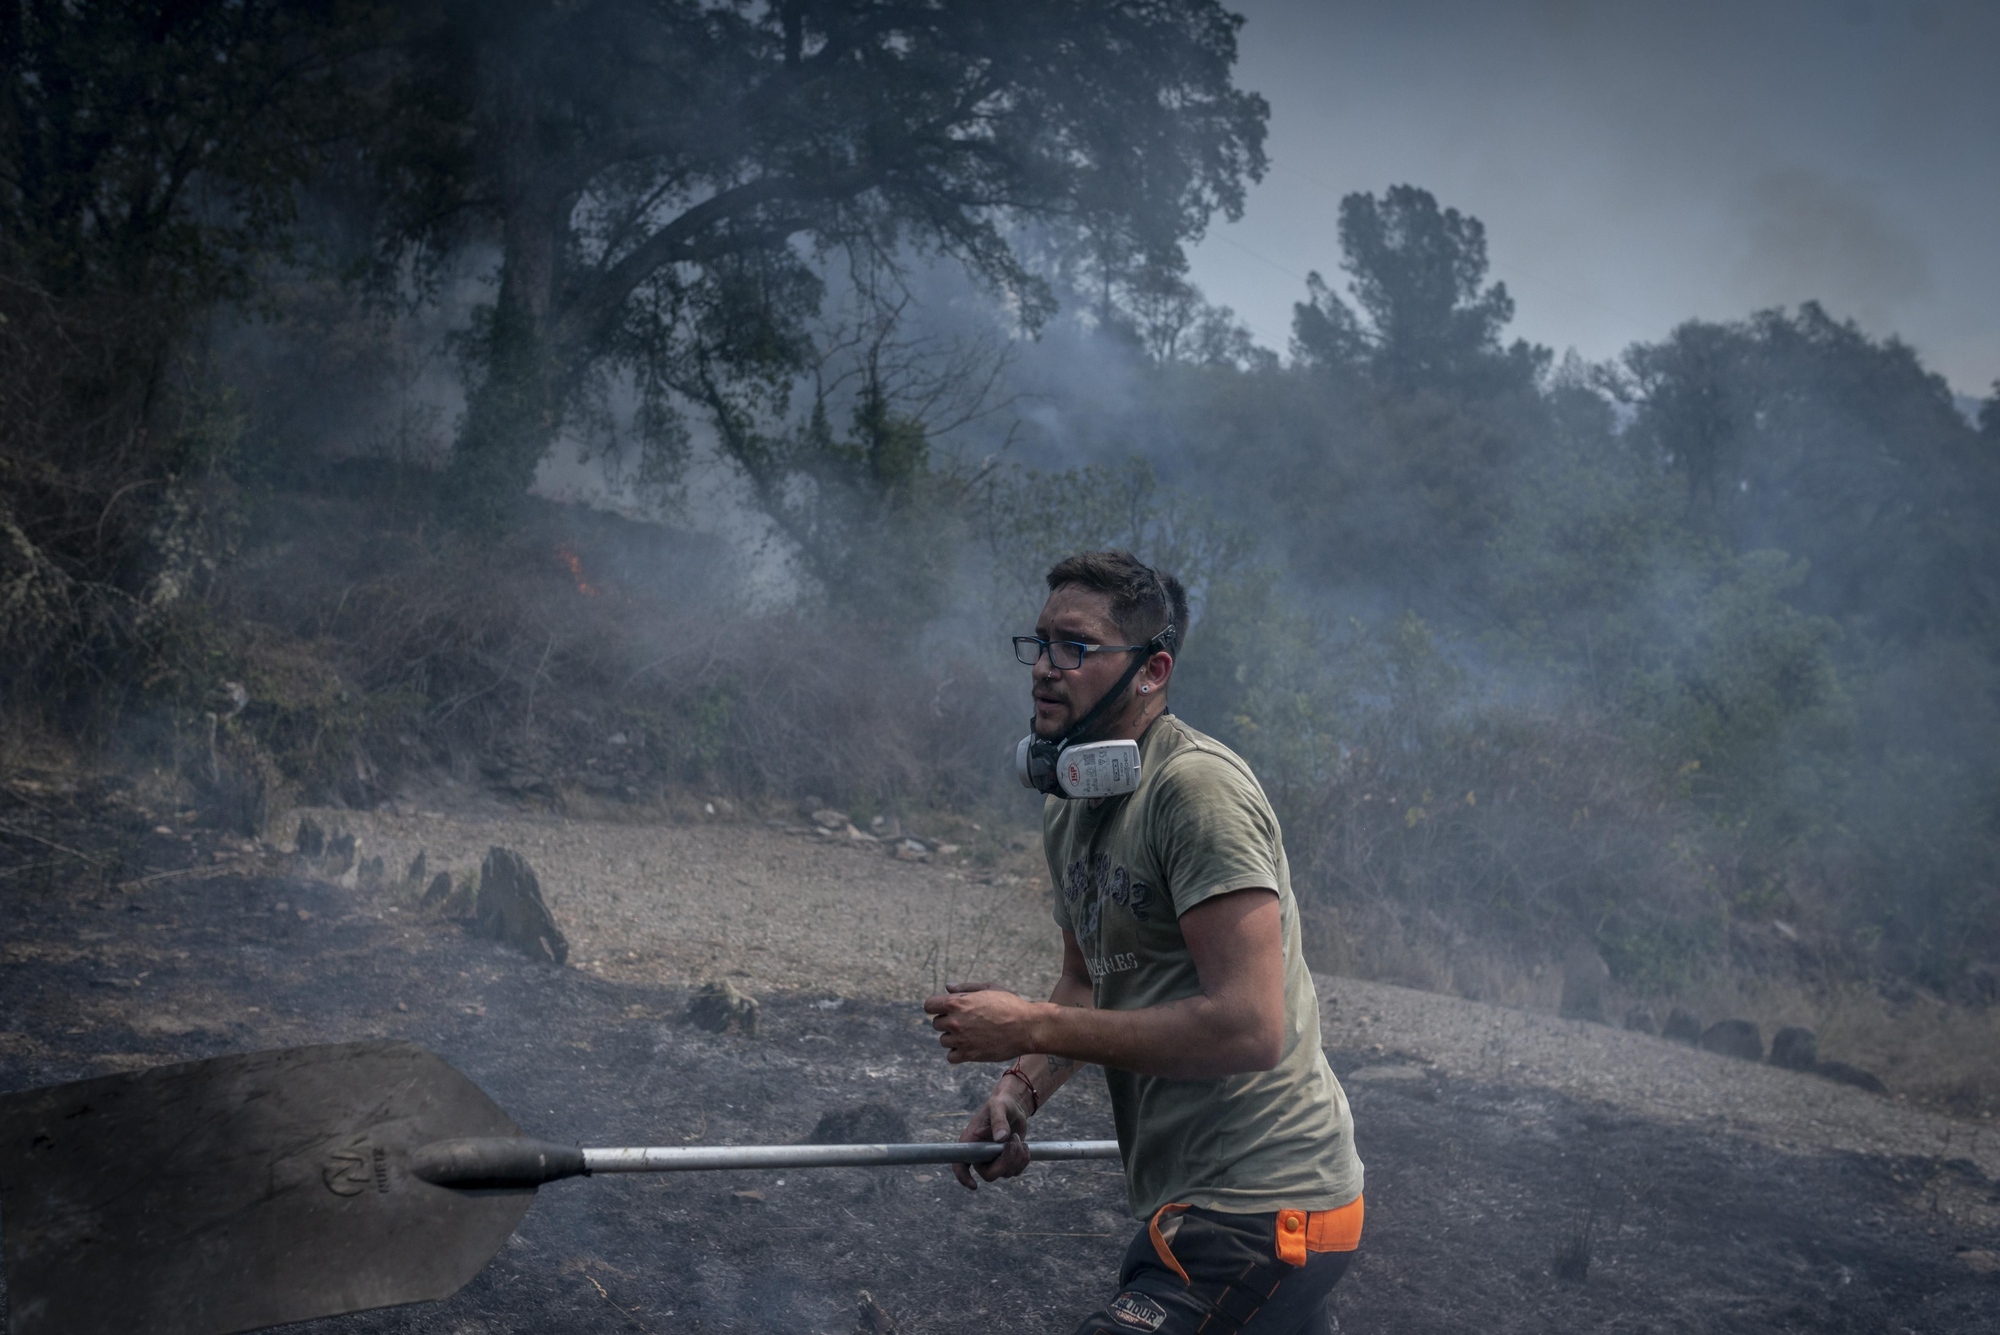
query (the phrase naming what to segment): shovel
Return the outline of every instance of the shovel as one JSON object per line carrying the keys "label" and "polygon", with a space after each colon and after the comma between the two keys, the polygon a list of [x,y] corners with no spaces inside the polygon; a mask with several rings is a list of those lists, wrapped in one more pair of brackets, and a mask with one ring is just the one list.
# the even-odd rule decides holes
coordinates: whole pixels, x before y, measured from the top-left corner
{"label": "shovel", "polygon": [[[544,1182],[601,1173],[985,1162],[1002,1153],[997,1143],[636,1148],[585,1148],[530,1139],[475,1084],[429,1051],[405,1041],[374,1041],[294,1048],[223,1057],[33,1090],[0,1098],[0,1222],[3,1226],[10,1335],[96,1335],[123,1330],[172,1335],[219,1335],[391,1305],[450,1297],[504,1245]],[[1116,1141],[1038,1142],[1031,1153],[1041,1160],[1118,1158]]]}

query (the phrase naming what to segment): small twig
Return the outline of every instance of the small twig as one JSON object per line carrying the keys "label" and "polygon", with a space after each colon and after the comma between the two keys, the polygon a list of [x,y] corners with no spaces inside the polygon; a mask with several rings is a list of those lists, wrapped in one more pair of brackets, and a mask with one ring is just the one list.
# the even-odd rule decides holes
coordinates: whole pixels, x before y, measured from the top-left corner
{"label": "small twig", "polygon": [[211,864],[207,865],[153,872],[146,875],[120,882],[119,889],[126,889],[153,882],[201,873],[226,871],[232,869],[229,864]]}
{"label": "small twig", "polygon": [[[595,1287],[605,1301],[629,1318],[638,1311],[640,1307],[626,1308],[621,1306],[611,1298],[607,1291],[594,1277],[584,1272],[583,1277]],[[635,1324],[639,1325],[641,1330],[647,1329],[642,1323],[638,1323],[635,1318]]]}
{"label": "small twig", "polygon": [[0,833],[28,839],[101,868],[104,864],[96,858],[30,832],[16,829],[10,826],[0,825]]}

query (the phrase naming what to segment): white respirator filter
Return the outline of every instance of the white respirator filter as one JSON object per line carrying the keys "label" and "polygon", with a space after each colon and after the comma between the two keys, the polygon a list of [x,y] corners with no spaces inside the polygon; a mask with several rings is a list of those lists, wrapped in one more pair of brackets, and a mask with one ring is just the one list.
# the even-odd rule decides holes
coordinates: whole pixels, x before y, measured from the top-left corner
{"label": "white respirator filter", "polygon": [[1016,748],[1017,775],[1024,786],[1073,799],[1097,799],[1135,792],[1141,778],[1138,742],[1128,739],[1065,746],[1050,759],[1051,744],[1031,736],[1023,738]]}

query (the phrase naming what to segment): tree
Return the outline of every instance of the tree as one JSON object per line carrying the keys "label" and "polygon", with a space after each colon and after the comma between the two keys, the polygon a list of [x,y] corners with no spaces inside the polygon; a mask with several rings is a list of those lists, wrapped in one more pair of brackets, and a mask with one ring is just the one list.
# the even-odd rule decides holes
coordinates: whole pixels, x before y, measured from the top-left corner
{"label": "tree", "polygon": [[357,120],[356,65],[388,32],[385,10],[356,0],[203,0],[167,6],[93,0],[62,4],[19,0],[0,7],[0,254],[14,276],[58,297],[114,290],[127,304],[162,294],[200,309],[220,295],[243,295],[254,265],[285,240],[299,188],[321,168],[325,149]]}
{"label": "tree", "polygon": [[1402,394],[1421,388],[1467,387],[1532,378],[1548,356],[1522,342],[1503,350],[1498,337],[1515,309],[1503,283],[1482,286],[1488,269],[1484,225],[1452,208],[1440,209],[1434,196],[1418,187],[1392,186],[1380,200],[1364,192],[1344,196],[1339,208],[1339,239],[1360,319],[1315,272],[1308,277],[1308,301],[1294,305],[1294,357],[1313,365],[1362,367],[1383,388]]}
{"label": "tree", "polygon": [[1213,0],[965,0],[921,5],[902,0],[592,0],[562,7],[538,0],[476,5],[450,0],[429,40],[411,48],[424,80],[456,89],[471,139],[458,205],[415,218],[404,236],[428,236],[468,222],[499,245],[496,300],[475,333],[474,382],[451,466],[451,485],[472,519],[505,514],[594,376],[628,375],[655,422],[671,422],[682,397],[726,384],[781,387],[811,360],[804,327],[822,297],[815,259],[843,249],[888,264],[924,251],[956,258],[1003,293],[1030,328],[1047,314],[1046,292],[1010,239],[1022,223],[1106,240],[1167,265],[1213,213],[1239,214],[1246,180],[1262,173],[1264,101],[1230,84],[1238,19]]}
{"label": "tree", "polygon": [[362,0],[193,0],[168,6],[109,0],[18,0],[0,5],[0,586],[0,697],[48,699],[132,680],[127,652],[155,641],[148,628],[188,589],[187,575],[209,555],[191,478],[229,446],[230,415],[188,366],[189,337],[221,304],[248,300],[272,261],[299,257],[289,247],[298,198],[336,143],[369,117],[371,53],[379,49],[394,12]]}
{"label": "tree", "polygon": [[1010,355],[1000,339],[913,331],[903,327],[909,297],[890,298],[862,282],[845,295],[846,312],[816,342],[808,377],[812,402],[802,421],[793,421],[709,378],[693,388],[697,403],[711,414],[722,449],[746,479],[757,506],[790,545],[797,571],[831,603],[853,614],[915,625],[934,615],[963,536],[964,502],[987,470],[962,468],[934,457],[933,444],[1005,406],[997,390]]}
{"label": "tree", "polygon": [[1634,346],[1625,357],[1638,411],[1632,429],[1685,484],[1686,522],[1740,552],[1772,547],[1807,559],[1811,571],[1796,594],[1805,608],[1911,641],[1933,634],[1993,633],[2000,628],[2000,584],[1989,574],[2000,562],[1989,518],[2000,499],[2000,463],[1957,410],[1948,386],[1897,339],[1875,340],[1810,301],[1793,313],[1766,310],[1738,323],[1688,322],[1660,344]]}

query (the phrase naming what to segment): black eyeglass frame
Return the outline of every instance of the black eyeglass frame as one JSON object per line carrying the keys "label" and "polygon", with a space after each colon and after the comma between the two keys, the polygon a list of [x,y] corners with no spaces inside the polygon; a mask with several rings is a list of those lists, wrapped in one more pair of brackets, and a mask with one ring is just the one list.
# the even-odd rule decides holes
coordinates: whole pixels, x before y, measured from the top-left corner
{"label": "black eyeglass frame", "polygon": [[[1073,671],[1081,668],[1087,655],[1094,653],[1140,651],[1157,651],[1153,643],[1134,645],[1096,645],[1075,641],[1049,641],[1031,636],[1016,636],[1012,638],[1018,662],[1033,667],[1047,654],[1053,667],[1059,671]],[[1057,646],[1076,649],[1076,662],[1067,665],[1057,662],[1055,652]],[[1031,656],[1023,658],[1024,646],[1036,646]]]}

